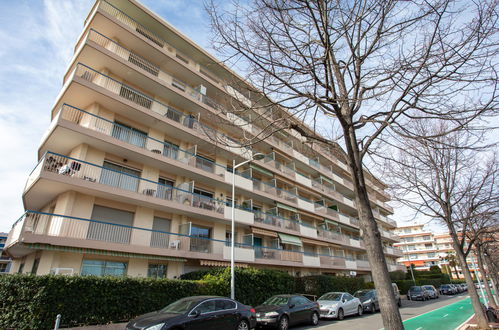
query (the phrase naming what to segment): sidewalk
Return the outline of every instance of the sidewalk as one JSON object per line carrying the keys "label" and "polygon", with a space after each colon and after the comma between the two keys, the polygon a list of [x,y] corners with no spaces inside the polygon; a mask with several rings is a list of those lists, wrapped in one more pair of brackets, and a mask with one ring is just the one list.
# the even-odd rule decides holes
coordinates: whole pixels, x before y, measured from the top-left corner
{"label": "sidewalk", "polygon": [[91,326],[87,326],[71,328],[59,328],[62,330],[124,330],[127,323],[115,323],[117,324],[99,325]]}
{"label": "sidewalk", "polygon": [[[459,327],[455,329],[457,330],[477,329],[475,328],[477,328],[476,317],[475,319],[475,314],[472,314],[474,315],[463,324]],[[489,323],[489,326],[493,329],[499,329],[499,323]]]}

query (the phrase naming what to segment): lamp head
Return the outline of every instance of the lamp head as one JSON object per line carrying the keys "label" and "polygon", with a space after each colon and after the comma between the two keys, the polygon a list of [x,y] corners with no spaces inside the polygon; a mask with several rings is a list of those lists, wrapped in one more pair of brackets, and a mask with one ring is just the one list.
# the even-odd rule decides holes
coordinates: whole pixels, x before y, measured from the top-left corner
{"label": "lamp head", "polygon": [[252,160],[261,160],[266,157],[265,156],[263,153],[262,153],[255,153],[254,155],[253,153]]}

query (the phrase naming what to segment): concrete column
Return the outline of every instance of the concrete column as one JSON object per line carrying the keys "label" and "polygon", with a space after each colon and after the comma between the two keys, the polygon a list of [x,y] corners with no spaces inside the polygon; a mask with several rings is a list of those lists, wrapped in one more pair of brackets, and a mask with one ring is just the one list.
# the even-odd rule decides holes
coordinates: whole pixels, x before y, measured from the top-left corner
{"label": "concrete column", "polygon": [[148,267],[148,260],[146,259],[130,258],[128,264],[127,275],[133,277],[147,277]]}
{"label": "concrete column", "polygon": [[[153,225],[154,211],[155,210],[144,207],[138,206],[135,213],[133,226],[136,227],[144,228],[148,229],[152,229]],[[151,232],[146,230],[133,229],[132,232],[131,240],[130,244],[133,245],[146,246],[150,246]]]}
{"label": "concrete column", "polygon": [[53,265],[55,253],[54,251],[42,251],[38,268],[37,275],[45,275],[50,274],[50,271],[53,267]]}
{"label": "concrete column", "polygon": [[167,278],[171,279],[176,278],[178,278],[183,274],[184,264],[185,263],[181,262],[170,261],[169,263],[168,261],[167,272]]}

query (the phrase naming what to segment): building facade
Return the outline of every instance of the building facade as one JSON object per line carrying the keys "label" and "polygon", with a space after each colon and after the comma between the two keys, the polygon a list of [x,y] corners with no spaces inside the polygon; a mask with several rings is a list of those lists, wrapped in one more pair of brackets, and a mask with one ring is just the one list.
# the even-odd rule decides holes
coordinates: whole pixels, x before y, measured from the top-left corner
{"label": "building facade", "polygon": [[0,232],[0,274],[10,273],[11,261],[10,257],[4,252],[4,250],[5,244],[8,237],[7,233]]}
{"label": "building facade", "polygon": [[[465,279],[457,259],[455,259],[455,267],[452,261],[455,255],[451,236],[447,233],[435,233],[425,229],[425,225],[418,224],[397,227],[393,232],[400,237],[400,242],[393,244],[402,250],[403,256],[396,260],[408,267],[413,264],[416,270],[423,270],[427,271],[432,266],[439,266],[443,272],[450,274],[451,278],[460,279]],[[470,271],[474,274],[475,270],[479,271],[477,261],[473,251],[468,256],[467,260]]]}
{"label": "building facade", "polygon": [[[163,20],[134,0],[96,1],[86,20],[72,60],[64,77],[64,84],[51,112],[52,121],[39,147],[39,162],[28,177],[23,195],[26,212],[12,227],[6,246],[14,260],[11,272],[45,274],[104,274],[175,278],[184,273],[209,267],[228,265],[230,261],[232,164],[248,160],[256,153],[264,154],[265,158],[249,162],[236,170],[235,249],[236,265],[241,267],[278,268],[296,275],[317,274],[369,276],[370,269],[359,233],[359,225],[351,180],[345,163],[338,154],[323,146],[306,144],[296,132],[286,131],[272,136],[248,148],[240,144],[244,136],[259,134],[263,128],[246,120],[252,115],[259,115],[270,124],[272,119],[256,111],[244,118],[229,112],[231,104],[242,102],[251,107],[253,101],[225,82],[241,78]],[[401,269],[395,262],[402,252],[392,246],[399,238],[390,232],[397,224],[387,217],[393,213],[383,184],[367,173],[370,197],[380,229],[390,270]]]}

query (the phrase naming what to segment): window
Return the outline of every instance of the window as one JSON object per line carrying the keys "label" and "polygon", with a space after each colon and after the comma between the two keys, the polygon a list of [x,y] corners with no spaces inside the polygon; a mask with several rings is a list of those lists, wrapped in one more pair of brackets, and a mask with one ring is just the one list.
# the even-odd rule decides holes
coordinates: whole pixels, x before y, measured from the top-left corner
{"label": "window", "polygon": [[36,275],[40,260],[40,258],[36,258],[34,261],[32,268],[31,273],[32,274]]}
{"label": "window", "polygon": [[9,271],[9,266],[8,268],[9,264],[7,263],[1,263],[0,266],[0,273],[5,273]]}
{"label": "window", "polygon": [[131,127],[122,123],[115,121],[115,125],[113,125],[112,136],[122,141],[144,148],[146,144],[147,137],[147,133]]}
{"label": "window", "polygon": [[404,233],[411,233],[411,229],[410,228],[406,228],[405,230],[404,228]]}
{"label": "window", "polygon": [[193,311],[196,312],[200,312],[201,314],[213,312],[217,310],[216,307],[216,300],[210,300],[202,303]]}
{"label": "window", "polygon": [[19,274],[22,274],[24,269],[24,259],[23,261],[20,265],[18,271]]}
{"label": "window", "polygon": [[99,182],[108,185],[131,191],[137,191],[139,184],[139,179],[141,175],[141,171],[137,170],[107,161],[104,161],[103,167],[100,178]]}
{"label": "window", "polygon": [[190,250],[197,252],[206,252],[206,253],[210,252],[211,242],[209,239],[211,235],[211,229],[206,227],[202,227],[193,225],[192,224],[191,229]]}
{"label": "window", "polygon": [[165,140],[164,142],[165,142],[163,149],[163,155],[170,158],[175,159],[179,158],[178,157],[179,146]]}
{"label": "window", "polygon": [[413,242],[414,240],[414,238],[412,237],[406,237],[405,240],[405,242]]}
{"label": "window", "polygon": [[165,248],[169,248],[170,230],[171,224],[171,220],[158,217],[154,217],[153,222],[153,228],[152,226],[153,231],[151,235],[150,247]]}
{"label": "window", "polygon": [[425,235],[424,237],[423,235],[423,240],[431,240],[431,236],[427,235]]}
{"label": "window", "polygon": [[347,293],[345,293],[343,298],[344,298],[348,301],[352,300],[354,297],[351,295]]}
{"label": "window", "polygon": [[122,276],[126,275],[126,271],[127,263],[125,262],[108,261],[102,260],[83,260],[81,275],[91,275],[102,276],[107,275],[118,276]]}
{"label": "window", "polygon": [[165,264],[149,264],[148,267],[148,277],[153,278],[166,278],[167,276],[167,265]]}
{"label": "window", "polygon": [[298,305],[305,305],[309,303],[310,303],[310,301],[304,297],[296,297],[296,301],[295,299],[296,305],[300,306]]}
{"label": "window", "polygon": [[212,198],[213,198],[213,193],[211,192],[196,188],[192,191],[196,194],[207,197]]}
{"label": "window", "polygon": [[433,253],[428,253],[428,258],[435,258],[435,253],[431,252]]}
{"label": "window", "polygon": [[131,227],[133,223],[134,213],[117,209],[110,208],[98,205],[94,205],[91,218],[100,222],[91,221],[89,224],[89,228],[87,234],[87,239],[127,244],[130,240],[131,231]]}
{"label": "window", "polygon": [[172,198],[172,194],[174,183],[173,181],[160,177],[159,176],[158,183],[159,183],[157,192],[156,193],[156,197],[164,199],[171,200]]}
{"label": "window", "polygon": [[215,301],[215,307],[217,311],[221,310],[225,310],[236,309],[236,303],[232,301],[224,299],[225,300],[220,299]]}

